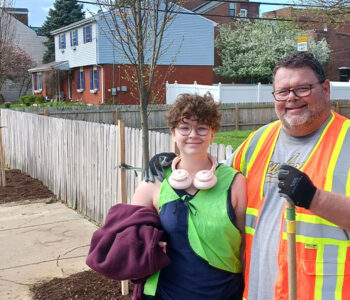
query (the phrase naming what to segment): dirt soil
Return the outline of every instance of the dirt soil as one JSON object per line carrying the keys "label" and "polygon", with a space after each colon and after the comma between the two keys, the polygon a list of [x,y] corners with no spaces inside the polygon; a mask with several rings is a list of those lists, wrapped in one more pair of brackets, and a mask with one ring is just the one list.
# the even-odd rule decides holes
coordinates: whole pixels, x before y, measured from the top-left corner
{"label": "dirt soil", "polygon": [[54,194],[45,186],[38,180],[33,178],[17,169],[11,170],[5,170],[6,186],[4,187],[0,186],[0,204],[8,203],[13,202],[25,202],[30,203],[32,199],[32,201],[39,199],[45,199],[56,198]]}
{"label": "dirt soil", "polygon": [[[48,300],[68,300],[72,299],[85,300],[131,300],[133,285],[129,283],[130,294],[126,296],[122,296],[120,282],[109,279],[93,271],[86,271],[74,274],[66,278],[55,278],[49,281],[35,284],[31,288],[33,295],[33,299]],[[38,180],[33,178],[19,170],[5,170],[6,187],[0,186],[0,204],[15,202],[19,202],[22,204],[36,202],[40,199],[44,199],[47,201],[56,201],[55,195],[45,186]]]}

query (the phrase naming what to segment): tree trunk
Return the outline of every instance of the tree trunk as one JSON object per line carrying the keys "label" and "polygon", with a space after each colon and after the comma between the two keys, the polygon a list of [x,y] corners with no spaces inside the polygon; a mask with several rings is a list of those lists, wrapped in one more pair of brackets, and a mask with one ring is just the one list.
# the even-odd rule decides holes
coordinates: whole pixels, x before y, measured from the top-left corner
{"label": "tree trunk", "polygon": [[149,143],[148,122],[148,115],[147,110],[148,102],[148,98],[145,94],[141,95],[143,96],[140,100],[141,109],[140,112],[141,125],[142,135],[142,159],[143,157],[142,164],[142,168],[145,170],[148,164],[149,160]]}

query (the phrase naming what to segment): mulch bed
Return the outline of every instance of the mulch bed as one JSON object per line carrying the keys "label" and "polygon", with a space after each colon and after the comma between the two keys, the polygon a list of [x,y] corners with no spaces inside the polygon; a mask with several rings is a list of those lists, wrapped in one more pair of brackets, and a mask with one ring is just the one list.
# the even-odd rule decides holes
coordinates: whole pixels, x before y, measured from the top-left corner
{"label": "mulch bed", "polygon": [[[125,296],[121,296],[121,287],[119,282],[109,279],[93,271],[86,271],[77,273],[65,278],[55,278],[49,281],[36,284],[31,287],[31,291],[33,295],[33,299],[62,300],[78,299],[79,300],[131,300],[132,296],[133,283],[129,283],[129,295]],[[45,186],[39,180],[35,179],[19,170],[14,169],[5,171],[6,183],[5,187],[0,186],[0,204],[15,202],[29,203],[43,199],[56,199],[55,195]]]}
{"label": "mulch bed", "polygon": [[16,169],[10,170],[5,170],[6,186],[4,187],[0,186],[0,204],[30,200],[44,199],[49,198],[55,198],[55,196],[47,187],[42,184],[42,182]]}
{"label": "mulch bed", "polygon": [[121,287],[119,282],[107,278],[93,271],[86,271],[84,272],[77,273],[65,278],[55,278],[50,281],[34,285],[31,289],[35,299],[42,300],[46,299],[49,300],[65,300],[69,299],[90,300],[130,300],[132,297],[132,285],[129,283],[129,295],[123,296],[121,294]]}

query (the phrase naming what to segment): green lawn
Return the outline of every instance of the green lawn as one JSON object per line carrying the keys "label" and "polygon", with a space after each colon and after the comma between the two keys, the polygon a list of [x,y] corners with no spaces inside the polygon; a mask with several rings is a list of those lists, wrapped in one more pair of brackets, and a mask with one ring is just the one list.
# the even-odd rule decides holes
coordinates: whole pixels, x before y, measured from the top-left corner
{"label": "green lawn", "polygon": [[[64,107],[81,106],[86,106],[86,104],[69,102],[68,103],[63,101],[59,102],[51,102],[36,104],[32,104],[28,107]],[[26,106],[26,105],[18,103],[11,103],[10,106],[10,108],[25,108]],[[1,103],[0,108],[5,108],[5,105]]]}
{"label": "green lawn", "polygon": [[232,131],[218,132],[215,135],[214,143],[219,144],[230,145],[235,149],[245,140],[252,131],[253,130],[236,130]]}

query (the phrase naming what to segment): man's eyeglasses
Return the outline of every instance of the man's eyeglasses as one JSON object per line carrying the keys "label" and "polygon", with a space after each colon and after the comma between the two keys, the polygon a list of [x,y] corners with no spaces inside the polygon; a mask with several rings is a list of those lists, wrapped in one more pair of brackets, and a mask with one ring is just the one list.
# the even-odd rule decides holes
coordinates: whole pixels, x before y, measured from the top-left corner
{"label": "man's eyeglasses", "polygon": [[206,125],[201,125],[191,126],[186,124],[182,124],[177,127],[178,132],[182,135],[185,136],[191,135],[189,134],[192,132],[193,128],[199,136],[204,136],[208,135],[209,131],[210,131],[210,127]]}
{"label": "man's eyeglasses", "polygon": [[318,83],[311,84],[307,84],[298,86],[293,88],[287,89],[283,89],[272,92],[276,101],[285,101],[289,98],[290,92],[293,92],[296,97],[305,97],[310,95],[311,93],[312,87],[313,89],[316,84],[321,84],[324,82],[316,82]]}

